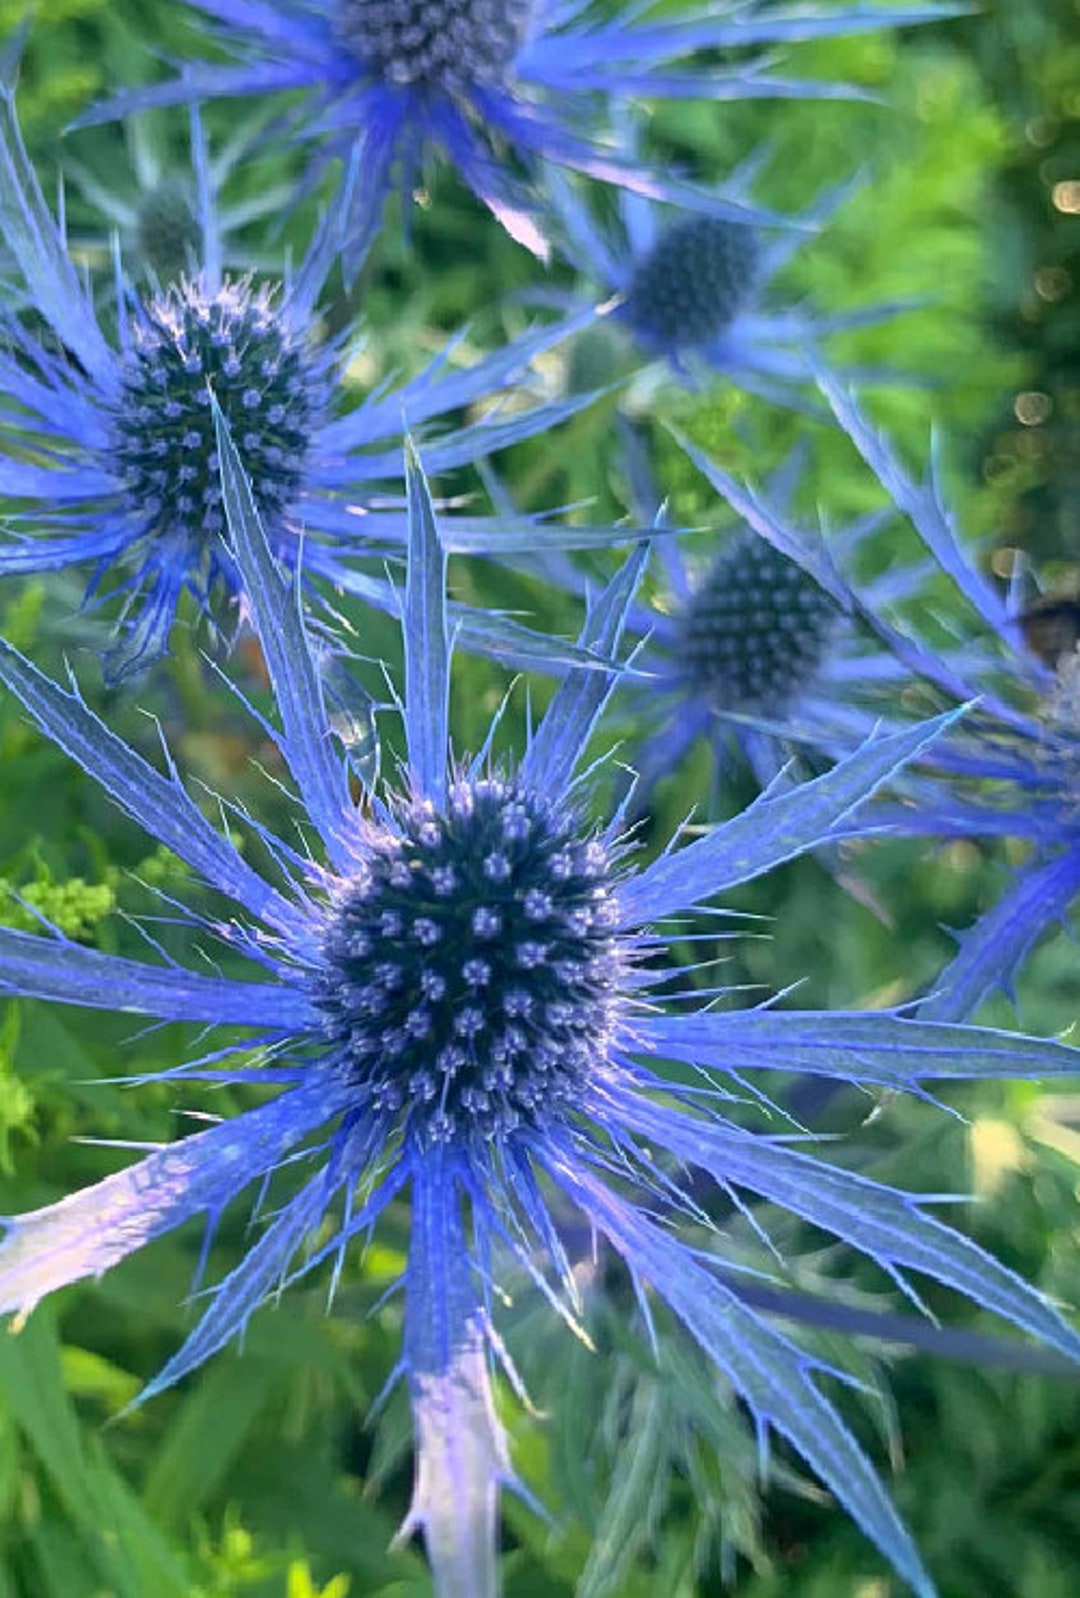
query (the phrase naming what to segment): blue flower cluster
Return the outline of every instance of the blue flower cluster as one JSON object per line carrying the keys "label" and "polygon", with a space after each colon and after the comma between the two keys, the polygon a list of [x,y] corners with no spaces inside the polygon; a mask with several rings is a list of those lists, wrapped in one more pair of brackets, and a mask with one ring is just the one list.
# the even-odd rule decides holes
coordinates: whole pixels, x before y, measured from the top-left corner
{"label": "blue flower cluster", "polygon": [[[52,927],[0,931],[0,981],[7,993],[213,1029],[168,1080],[262,1089],[242,1109],[48,1206],[8,1218],[0,1246],[0,1309],[23,1319],[46,1294],[102,1271],[193,1217],[209,1221],[276,1175],[287,1191],[144,1396],[173,1384],[236,1337],[269,1294],[329,1261],[333,1276],[391,1206],[410,1217],[400,1369],[412,1406],[416,1488],[404,1530],[422,1535],[439,1598],[496,1598],[501,1490],[520,1488],[497,1407],[499,1271],[525,1276],[580,1330],[580,1236],[626,1269],[643,1335],[666,1314],[747,1406],[766,1462],[770,1432],[789,1443],[916,1594],[935,1589],[883,1483],[823,1380],[838,1373],[799,1339],[794,1295],[782,1330],[726,1270],[724,1206],[774,1205],[874,1262],[914,1299],[909,1271],[946,1286],[1075,1362],[1080,1335],[1058,1309],[912,1194],[819,1154],[775,1088],[776,1072],[896,1093],[943,1081],[1080,1075],[1080,1053],[1062,1043],[972,1024],[972,1013],[1080,891],[1080,664],[1071,643],[1042,663],[1026,646],[1018,599],[1000,596],[958,543],[936,485],[914,482],[826,364],[829,335],[862,321],[777,302],[773,278],[839,202],[839,189],[788,219],[755,204],[751,162],[721,190],[670,167],[625,103],[848,96],[844,84],[781,77],[762,48],[944,18],[951,6],[588,5],[547,0],[192,0],[208,57],[90,111],[83,125],[185,105],[191,172],[143,171],[127,193],[73,164],[74,180],[114,233],[95,257],[44,193],[16,120],[20,34],[0,58],[0,201],[6,294],[0,310],[0,575],[84,572],[102,633],[107,693],[54,679],[0,639],[0,680],[34,722],[129,818],[183,861],[197,890],[179,916],[189,956],[175,963],[151,937],[143,960],[102,950]],[[1023,838],[1031,858],[915,1012],[747,1006],[686,958],[728,891],[804,854],[882,835]],[[563,506],[521,511],[487,465],[492,452],[555,447],[553,430],[624,393],[622,378],[582,393],[551,378],[572,336],[600,332],[617,342],[624,376],[652,396],[727,380],[792,411],[832,412],[884,489],[887,508],[824,537],[791,510],[798,458],[755,491],[685,440],[686,453],[741,524],[725,543],[673,527],[636,421],[623,427],[616,470],[630,483],[626,521],[588,526]],[[533,298],[538,320],[478,355],[469,328],[407,373],[376,371],[349,293],[388,241],[409,252],[413,224],[393,208],[430,184],[437,213],[447,163],[518,243],[581,274]],[[168,752],[154,760],[111,725],[119,688],[153,709],[162,661],[192,600],[214,693],[251,712],[251,763],[271,745],[298,831],[187,786]],[[504,698],[475,752],[456,746],[449,717],[454,647],[545,675],[546,707],[513,748]],[[681,829],[659,849],[643,823],[653,788],[704,738],[719,781],[747,762],[761,790],[747,809]],[[970,606],[973,634],[942,649],[919,633],[918,598],[927,563],[859,580],[857,555],[898,512]],[[482,601],[490,562],[582,603],[580,634],[565,640]],[[230,210],[219,193],[231,169],[273,142],[305,153],[297,193]],[[346,737],[336,691],[342,661],[376,611],[400,638],[400,657],[360,661],[380,686],[352,692]],[[220,97],[281,106],[212,159],[202,118]],[[300,259],[277,251],[268,212],[322,206]],[[907,716],[916,685],[935,696],[930,720]],[[463,557],[461,598],[448,598],[448,556]],[[227,658],[220,635],[244,632],[254,645]],[[585,575],[580,549],[608,562],[602,582]],[[231,907],[208,922],[203,890]],[[257,253],[236,241],[263,223]]]}

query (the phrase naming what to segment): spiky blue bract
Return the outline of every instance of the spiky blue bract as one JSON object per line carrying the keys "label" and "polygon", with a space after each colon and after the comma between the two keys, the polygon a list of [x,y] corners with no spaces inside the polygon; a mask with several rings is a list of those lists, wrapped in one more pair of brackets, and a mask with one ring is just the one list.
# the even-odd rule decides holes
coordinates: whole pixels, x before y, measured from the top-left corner
{"label": "spiky blue bract", "polygon": [[346,165],[345,200],[351,219],[349,250],[354,263],[361,259],[379,225],[386,197],[395,184],[405,195],[415,189],[428,148],[438,149],[514,237],[541,255],[548,249],[542,166],[548,161],[646,195],[708,210],[714,200],[691,184],[613,151],[596,122],[597,106],[639,99],[840,98],[854,93],[841,84],[788,79],[770,72],[764,59],[724,67],[703,64],[702,52],[751,49],[935,20],[957,13],[959,7],[936,5],[892,8],[723,4],[706,12],[638,7],[625,14],[594,15],[585,4],[529,0],[321,0],[193,0],[193,6],[211,20],[213,35],[234,58],[228,65],[188,64],[179,80],[120,96],[84,120],[113,116],[122,110],[209,96],[259,97],[275,91],[307,91],[301,126],[318,140],[321,158],[340,156]]}
{"label": "spiky blue bract", "polygon": [[[384,379],[362,396],[341,381],[349,349],[318,341],[316,304],[336,252],[336,227],[325,221],[295,275],[278,284],[226,275],[200,124],[193,120],[199,243],[189,274],[145,292],[118,281],[115,341],[101,329],[90,288],[68,253],[62,227],[51,215],[23,146],[13,104],[18,51],[12,45],[0,60],[0,222],[32,306],[55,336],[38,337],[11,314],[1,319],[0,384],[7,398],[0,417],[0,494],[16,507],[0,546],[0,575],[88,567],[95,602],[116,589],[123,597],[122,636],[106,662],[113,678],[136,670],[165,651],[180,595],[187,589],[207,612],[216,589],[238,598],[238,572],[226,546],[212,406],[217,404],[241,443],[251,488],[277,555],[295,569],[302,541],[304,573],[386,609],[397,610],[397,591],[383,576],[386,556],[402,557],[406,515],[399,494],[402,425],[427,435],[445,417],[440,437],[428,437],[425,454],[431,468],[453,470],[554,425],[581,405],[527,403],[505,417],[497,412],[499,391],[527,377],[532,358],[563,336],[558,323],[531,332],[467,367],[451,367],[456,340],[418,374],[396,386]],[[553,645],[521,626],[495,616],[465,627],[466,637],[484,648],[553,659]],[[447,521],[448,547],[484,548],[486,529],[503,544],[536,539],[536,524],[479,516]],[[456,424],[453,413],[489,402],[489,412],[479,420]],[[376,557],[376,576],[357,567],[362,556]]]}
{"label": "spiky blue bract", "polygon": [[912,476],[889,441],[873,427],[854,396],[833,378],[819,373],[818,383],[836,418],[884,490],[890,509],[905,518],[930,559],[916,570],[919,582],[899,576],[896,591],[908,598],[917,596],[926,577],[948,578],[957,597],[954,647],[947,652],[920,629],[918,608],[882,605],[850,583],[846,589],[850,608],[912,679],[929,683],[940,702],[978,701],[978,711],[939,742],[922,773],[905,779],[906,802],[889,817],[896,830],[924,837],[1011,837],[1028,845],[1027,859],[991,909],[959,939],[959,948],[921,1012],[942,1022],[970,1016],[998,987],[1011,995],[1015,975],[1041,936],[1067,919],[1080,891],[1080,657],[1068,639],[1049,665],[1025,644],[1021,586],[1002,591],[978,564],[977,552],[963,542],[942,490],[935,458],[925,480]]}
{"label": "spiky blue bract", "polygon": [[[751,1408],[763,1442],[770,1429],[792,1443],[917,1594],[930,1595],[932,1584],[875,1471],[819,1382],[825,1368],[736,1292],[686,1173],[780,1205],[874,1259],[900,1283],[914,1270],[958,1291],[1075,1359],[1080,1338],[1041,1297],[968,1240],[927,1214],[922,1201],[742,1127],[730,1112],[758,1065],[900,1087],[951,1076],[1060,1075],[1080,1070],[1080,1053],[1058,1044],[880,1014],[841,1016],[717,1010],[718,993],[669,1008],[660,997],[673,971],[662,924],[819,842],[874,829],[876,790],[944,731],[937,722],[874,740],[806,787],[766,794],[749,812],[636,870],[619,822],[589,823],[580,765],[617,670],[568,672],[521,760],[450,761],[447,727],[450,656],[437,529],[418,460],[411,456],[402,786],[365,785],[355,805],[297,600],[296,577],[275,558],[226,420],[215,413],[231,547],[265,653],[278,710],[273,732],[298,794],[311,850],[301,853],[260,828],[265,877],[208,823],[170,768],[160,772],[104,728],[74,691],[55,685],[7,645],[0,645],[0,676],[42,728],[128,811],[233,903],[232,917],[214,924],[227,952],[219,974],[85,950],[58,936],[0,931],[0,982],[9,992],[221,1026],[220,1047],[170,1078],[260,1083],[277,1095],[42,1210],[8,1219],[0,1253],[0,1307],[24,1317],[47,1292],[102,1271],[185,1219],[208,1217],[275,1175],[285,1195],[234,1270],[208,1292],[201,1320],[149,1388],[151,1394],[181,1378],[240,1332],[263,1299],[368,1232],[392,1200],[411,1203],[401,1368],[411,1395],[417,1460],[412,1508],[403,1530],[423,1533],[440,1598],[497,1598],[499,1490],[515,1481],[492,1393],[494,1271],[502,1258],[529,1274],[572,1320],[579,1307],[558,1215],[568,1202],[622,1256],[639,1289],[663,1301]],[[580,641],[613,651],[632,602],[639,552],[597,598]],[[193,962],[203,958],[207,924],[194,917]],[[683,1060],[697,1066],[692,1091],[678,1083]],[[693,1228],[685,1241],[657,1212]]]}

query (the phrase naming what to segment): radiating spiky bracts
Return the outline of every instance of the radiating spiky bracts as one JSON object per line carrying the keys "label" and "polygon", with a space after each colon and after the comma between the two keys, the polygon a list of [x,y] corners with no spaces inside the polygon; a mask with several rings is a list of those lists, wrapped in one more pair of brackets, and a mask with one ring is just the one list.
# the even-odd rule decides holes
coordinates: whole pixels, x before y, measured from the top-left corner
{"label": "radiating spiky bracts", "polygon": [[[273,1177],[287,1190],[236,1268],[206,1294],[203,1317],[149,1389],[151,1394],[182,1377],[236,1335],[267,1296],[368,1232],[393,1200],[411,1203],[401,1368],[411,1396],[418,1463],[409,1529],[423,1531],[438,1592],[450,1598],[497,1598],[498,1493],[514,1479],[491,1391],[493,1268],[503,1252],[573,1318],[575,1275],[550,1204],[553,1192],[624,1259],[642,1298],[653,1291],[749,1405],[762,1438],[770,1428],[792,1443],[916,1593],[930,1595],[931,1582],[875,1471],[818,1383],[824,1368],[728,1285],[716,1239],[702,1245],[702,1182],[778,1204],[865,1254],[898,1279],[915,1270],[958,1290],[1075,1359],[1080,1339],[1033,1290],[907,1195],[738,1124],[748,1071],[779,1068],[894,1088],[946,1076],[1055,1075],[1080,1069],[1080,1051],[1007,1034],[898,1018],[718,1008],[719,992],[669,1008],[659,999],[676,970],[663,927],[733,887],[812,847],[876,825],[876,791],[944,730],[937,722],[871,741],[816,782],[769,794],[734,820],[637,867],[615,820],[590,823],[579,768],[617,673],[583,666],[567,674],[520,758],[449,759],[450,657],[444,559],[427,484],[410,456],[408,573],[403,604],[405,765],[387,789],[336,745],[292,578],[275,559],[222,408],[214,413],[229,539],[272,679],[277,719],[259,724],[275,738],[299,799],[310,853],[260,830],[265,875],[194,805],[173,769],[157,770],[9,646],[0,644],[0,680],[109,795],[232,903],[218,975],[204,968],[204,924],[193,916],[191,966],[121,958],[46,935],[0,929],[0,983],[9,992],[214,1026],[221,1046],[172,1077],[262,1082],[278,1096],[173,1144],[46,1209],[9,1219],[0,1248],[0,1308],[23,1315],[56,1287],[100,1272],[185,1220],[209,1216]],[[643,562],[638,551],[595,599],[578,644],[610,658],[618,648]]]}
{"label": "radiating spiky bracts", "polygon": [[[335,257],[335,225],[324,221],[297,272],[282,284],[227,274],[197,117],[193,122],[199,243],[188,270],[170,283],[137,289],[121,280],[113,313],[99,321],[90,287],[69,253],[63,229],[50,212],[23,147],[14,109],[15,58],[10,50],[0,63],[0,219],[42,336],[10,312],[3,321],[0,381],[9,403],[0,415],[0,493],[17,506],[0,549],[0,575],[83,567],[97,604],[122,596],[120,640],[107,658],[108,675],[119,679],[165,652],[180,596],[187,590],[207,615],[221,614],[215,600],[239,598],[238,577],[225,545],[212,404],[220,406],[240,449],[257,504],[279,557],[294,565],[304,537],[304,573],[394,612],[398,595],[384,573],[386,555],[400,559],[406,538],[400,471],[402,427],[431,434],[427,457],[435,469],[456,470],[565,419],[584,403],[525,403],[505,417],[497,412],[501,392],[528,377],[533,357],[563,336],[558,324],[532,332],[460,370],[450,364],[454,343],[410,380],[359,394],[342,380],[349,353],[342,342],[320,343],[316,301]],[[508,655],[559,656],[556,646],[498,617],[464,625],[466,640]],[[516,529],[502,518],[462,517],[448,524],[450,546],[483,548],[496,533],[504,549]],[[447,419],[487,402],[491,412],[463,425]],[[535,540],[535,523],[522,520],[515,532],[526,545]],[[364,555],[377,561],[370,577],[355,562]]]}
{"label": "radiating spiky bracts", "polygon": [[[622,194],[606,220],[600,221],[581,189],[557,173],[548,178],[553,202],[560,217],[565,248],[584,279],[618,302],[604,327],[614,362],[661,362],[683,382],[702,387],[718,378],[775,403],[797,409],[813,409],[812,372],[826,360],[830,337],[900,314],[904,305],[893,303],[834,314],[818,311],[803,297],[784,291],[783,274],[795,257],[814,243],[851,190],[848,184],[825,193],[785,225],[755,216],[754,181],[769,152],[761,150],[713,194],[713,214],[678,213],[635,194]],[[631,122],[623,133],[629,150],[637,148],[641,131]],[[637,380],[644,396],[659,374],[648,367]],[[898,374],[877,370],[866,379],[887,382]]]}
{"label": "radiating spiky bracts", "polygon": [[[852,395],[833,379],[819,374],[819,385],[836,418],[884,491],[889,514],[905,519],[928,558],[892,573],[881,593],[846,584],[851,608],[912,684],[921,683],[941,704],[975,702],[974,712],[938,744],[923,769],[904,778],[905,802],[889,814],[892,826],[909,835],[944,838],[1012,837],[1030,845],[1030,859],[991,911],[959,938],[959,949],[924,1012],[942,1019],[961,1019],[973,1013],[996,987],[1010,994],[1015,975],[1038,940],[1065,919],[1080,890],[1080,676],[1074,636],[1067,630],[1072,602],[1052,601],[1031,606],[1018,579],[1004,592],[983,569],[977,554],[959,535],[941,489],[936,459],[925,481],[911,475],[888,440],[874,429]],[[917,604],[927,581],[952,583],[959,600],[948,650],[920,623],[935,607]],[[885,712],[892,725],[900,725],[904,702],[898,698]]]}
{"label": "radiating spiky bracts", "polygon": [[[544,164],[549,162],[651,197],[709,212],[712,197],[647,160],[615,154],[606,138],[605,111],[634,99],[837,98],[858,93],[836,83],[782,78],[746,55],[772,46],[943,18],[958,9],[945,4],[894,8],[744,5],[704,16],[653,7],[600,19],[583,7],[550,0],[309,0],[301,8],[285,0],[238,6],[231,0],[192,0],[232,59],[228,65],[190,64],[179,80],[122,95],[85,119],[103,120],[129,109],[220,95],[261,98],[274,91],[307,91],[303,118],[318,140],[317,162],[340,156],[348,170],[345,193],[351,221],[348,249],[351,265],[358,265],[379,227],[387,196],[394,187],[409,195],[431,147],[439,151],[514,237],[538,253],[547,253],[550,222],[544,191]],[[709,57],[715,50],[739,52],[739,64],[718,67]]]}

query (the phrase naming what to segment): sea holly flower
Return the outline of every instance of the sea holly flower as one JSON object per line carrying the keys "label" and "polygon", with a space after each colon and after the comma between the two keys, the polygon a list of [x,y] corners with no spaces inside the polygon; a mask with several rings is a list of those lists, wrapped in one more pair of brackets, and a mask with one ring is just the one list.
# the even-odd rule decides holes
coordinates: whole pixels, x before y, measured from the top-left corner
{"label": "sea holly flower", "polygon": [[[663,1001],[674,967],[663,927],[809,846],[875,825],[872,794],[942,729],[937,722],[872,741],[814,783],[769,794],[733,821],[636,867],[619,819],[589,822],[580,765],[617,671],[570,670],[516,764],[489,745],[472,761],[449,756],[450,653],[442,552],[427,487],[414,456],[408,463],[409,553],[403,610],[405,763],[399,778],[384,787],[370,758],[351,769],[334,740],[291,575],[276,561],[222,412],[216,410],[225,513],[277,702],[276,722],[259,720],[278,746],[304,812],[304,851],[260,828],[262,872],[192,803],[171,763],[160,772],[9,646],[0,646],[0,677],[36,720],[121,806],[234,905],[217,926],[229,967],[207,974],[200,918],[192,967],[104,954],[61,938],[0,929],[0,981],[9,992],[210,1025],[219,1040],[171,1079],[264,1084],[276,1097],[164,1148],[47,1208],[9,1219],[0,1249],[0,1307],[24,1317],[47,1292],[102,1271],[184,1220],[209,1215],[285,1168],[299,1182],[208,1300],[200,1321],[148,1390],[171,1385],[232,1339],[274,1288],[345,1252],[400,1195],[411,1207],[401,1367],[411,1396],[416,1452],[415,1493],[406,1529],[423,1533],[441,1598],[492,1598],[497,1592],[498,1492],[515,1479],[492,1396],[492,1358],[502,1357],[491,1288],[500,1255],[509,1256],[574,1320],[576,1281],[560,1232],[559,1206],[569,1204],[627,1265],[643,1306],[650,1289],[747,1402],[764,1443],[770,1430],[790,1441],[918,1594],[932,1584],[870,1463],[818,1383],[826,1368],[743,1300],[722,1273],[720,1237],[703,1228],[702,1181],[777,1203],[874,1259],[900,1283],[914,1270],[953,1288],[1075,1359],[1080,1338],[1036,1292],[908,1195],[739,1124],[748,1073],[771,1067],[898,1089],[942,1077],[1054,1075],[1080,1066],[1077,1050],[1001,1032],[870,1014],[720,1010],[712,993],[696,1007]],[[644,557],[639,549],[594,602],[580,643],[613,654]]]}
{"label": "sea holly flower", "polygon": [[[706,12],[642,7],[601,16],[586,4],[533,0],[283,0],[193,0],[233,59],[228,65],[193,64],[174,82],[124,94],[83,120],[112,116],[120,110],[210,96],[259,97],[277,91],[307,91],[301,126],[322,142],[323,156],[345,160],[353,260],[361,257],[381,218],[388,192],[396,184],[405,195],[416,187],[429,150],[438,150],[515,238],[540,254],[547,248],[541,165],[548,161],[662,199],[710,209],[714,203],[693,185],[616,154],[593,126],[598,102],[841,96],[852,93],[842,85],[775,76],[761,48],[939,19],[957,11],[947,4],[899,7],[723,4]],[[715,50],[738,52],[740,59],[725,67],[704,63],[703,54]]]}
{"label": "sea holly flower", "polygon": [[[715,214],[680,213],[624,190],[601,222],[580,189],[556,172],[547,180],[561,221],[564,249],[599,298],[615,297],[615,306],[601,329],[582,334],[583,339],[607,338],[614,345],[619,332],[634,362],[660,362],[683,381],[699,387],[719,379],[789,409],[810,409],[807,393],[829,337],[897,315],[905,307],[895,303],[830,314],[818,312],[804,300],[786,300],[777,280],[796,255],[815,240],[851,190],[851,184],[829,191],[781,228],[751,225],[753,181],[768,151],[761,151],[718,192]],[[650,366],[636,382],[646,392],[657,376]],[[879,371],[858,373],[865,380],[887,380],[895,374]],[[631,149],[639,142],[632,123],[626,135]],[[576,301],[569,295],[548,297],[565,306]],[[618,363],[622,352],[613,346],[612,361]]]}
{"label": "sea holly flower", "polygon": [[[200,241],[198,267],[162,287],[136,290],[118,274],[114,329],[102,324],[86,281],[68,251],[63,226],[51,215],[22,143],[13,105],[19,39],[0,57],[0,219],[31,307],[48,330],[42,337],[12,314],[0,319],[0,493],[17,507],[0,550],[0,575],[90,567],[90,593],[97,594],[106,577],[126,597],[121,639],[105,663],[113,679],[138,669],[165,651],[180,594],[188,590],[206,613],[216,587],[237,596],[239,576],[227,550],[210,396],[216,398],[241,444],[257,504],[278,555],[295,564],[303,536],[305,573],[389,609],[398,605],[393,585],[356,569],[355,556],[402,554],[405,522],[399,483],[403,418],[415,430],[447,418],[443,432],[426,446],[432,469],[452,470],[545,429],[579,409],[581,402],[521,404],[504,416],[494,403],[501,390],[527,376],[531,360],[566,331],[556,323],[524,335],[469,367],[452,367],[453,344],[415,376],[399,384],[384,378],[356,400],[340,380],[350,352],[345,341],[319,343],[315,307],[335,255],[335,228],[324,223],[297,272],[276,285],[226,273],[199,120],[192,122]],[[487,533],[512,546],[516,529],[489,517],[448,518],[447,543],[462,550],[488,546]],[[495,648],[518,642],[541,655],[546,641],[495,616],[468,632],[474,642]],[[491,399],[490,413],[462,425],[454,413]],[[516,530],[529,546],[536,538],[534,521]]]}
{"label": "sea holly flower", "polygon": [[[832,760],[866,738],[912,673],[861,622],[860,604],[828,557],[820,531],[791,522],[790,504],[804,467],[800,452],[793,453],[761,491],[742,485],[690,441],[679,439],[684,451],[734,514],[712,532],[657,538],[650,592],[637,598],[627,614],[627,633],[635,641],[634,674],[625,676],[621,697],[639,738],[634,757],[634,805],[643,808],[656,781],[675,772],[699,740],[709,745],[717,785],[745,766],[765,788],[794,761]],[[641,432],[627,425],[621,429],[620,463],[636,521],[664,521],[663,500]],[[883,606],[911,587],[912,577],[889,572],[869,583],[863,600]],[[872,515],[835,530],[835,544],[852,554],[880,527],[881,517]],[[583,579],[571,561],[556,554],[545,565],[553,579],[577,588]]]}

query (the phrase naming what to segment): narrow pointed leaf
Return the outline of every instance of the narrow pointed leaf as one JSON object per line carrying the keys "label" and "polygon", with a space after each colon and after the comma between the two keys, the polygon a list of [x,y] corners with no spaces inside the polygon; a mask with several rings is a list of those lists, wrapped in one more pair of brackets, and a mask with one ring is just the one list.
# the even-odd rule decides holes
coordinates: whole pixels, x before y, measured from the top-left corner
{"label": "narrow pointed leaf", "polygon": [[[541,782],[552,792],[565,791],[592,730],[617,680],[617,673],[587,668],[576,668],[568,672],[552,700],[546,714],[522,761],[522,774],[526,781]],[[644,545],[632,551],[590,610],[578,641],[579,646],[606,658],[614,658],[650,549]]]}
{"label": "narrow pointed leaf", "polygon": [[687,1248],[608,1190],[603,1182],[571,1158],[547,1160],[552,1177],[610,1241],[634,1273],[645,1279],[680,1319],[752,1409],[759,1422],[771,1425],[797,1449],[843,1506],[921,1598],[933,1598],[934,1589],[913,1544],[872,1466],[830,1403],[816,1387],[812,1358],[775,1331],[715,1276]]}
{"label": "narrow pointed leaf", "polygon": [[61,939],[0,928],[0,986],[24,995],[115,1011],[133,1011],[164,1019],[277,1029],[301,1030],[316,1025],[317,1017],[305,995],[283,983],[243,983],[195,975],[179,967],[157,967],[107,954]]}
{"label": "narrow pointed leaf", "polygon": [[0,1251],[0,1313],[15,1311],[25,1315],[48,1293],[87,1276],[95,1277],[166,1231],[201,1213],[217,1214],[243,1188],[273,1168],[312,1131],[342,1108],[348,1090],[322,1077],[267,1104],[156,1151],[138,1163],[48,1207],[7,1220]]}
{"label": "narrow pointed leaf", "polygon": [[450,654],[447,627],[446,590],[446,558],[441,545],[424,470],[410,439],[406,441],[406,474],[408,501],[408,562],[403,626],[405,657],[405,719],[411,777],[417,791],[440,808],[444,805],[449,744],[448,718]]}
{"label": "narrow pointed leaf", "polygon": [[735,885],[751,879],[809,849],[874,830],[861,806],[907,763],[916,759],[956,719],[959,711],[928,720],[906,731],[872,739],[824,775],[773,797],[765,795],[739,816],[710,830],[706,836],[657,860],[619,890],[621,925],[636,926],[688,909]]}
{"label": "narrow pointed leaf", "polygon": [[761,1010],[646,1016],[635,1022],[635,1034],[662,1059],[680,1059],[717,1072],[753,1069],[778,1069],[903,1089],[931,1080],[1080,1077],[1080,1050],[1061,1043],[990,1028],[933,1023],[922,1006],[919,1021],[881,1013],[801,1012]]}
{"label": "narrow pointed leaf", "polygon": [[298,784],[306,808],[337,865],[347,868],[353,860],[348,844],[352,807],[344,763],[336,754],[318,672],[305,635],[298,589],[282,575],[269,545],[244,467],[233,441],[227,420],[216,402],[212,401],[226,515],[243,582],[274,688],[283,729],[282,752]]}
{"label": "narrow pointed leaf", "polygon": [[511,1479],[506,1440],[494,1410],[481,1307],[471,1284],[471,1270],[460,1213],[461,1196],[450,1165],[434,1154],[416,1162],[412,1196],[412,1230],[406,1284],[405,1353],[415,1428],[416,1472],[413,1501],[401,1535],[422,1530],[439,1598],[498,1598],[498,1504],[500,1484]]}
{"label": "narrow pointed leaf", "polygon": [[99,329],[92,304],[64,246],[63,240],[47,205],[22,139],[15,108],[15,87],[22,40],[21,30],[17,30],[0,54],[0,235],[18,262],[25,281],[32,288],[35,302],[63,344],[80,360],[88,372],[99,378],[113,370],[114,358]]}
{"label": "narrow pointed leaf", "polygon": [[708,1171],[719,1183],[735,1185],[773,1202],[849,1243],[888,1269],[914,1269],[950,1287],[1074,1359],[1080,1360],[1080,1337],[1041,1296],[981,1248],[921,1209],[918,1198],[824,1163],[806,1154],[734,1128],[662,1109],[630,1093],[619,1094],[619,1107],[626,1124],[688,1163]]}
{"label": "narrow pointed leaf", "polygon": [[1080,889],[1080,849],[1076,848],[1024,872],[1005,894],[962,936],[959,951],[934,984],[937,991],[920,1006],[920,1015],[928,1020],[949,1021],[971,1016],[996,987],[1009,991],[1012,978],[1031,947],[1054,923],[1063,920]]}

